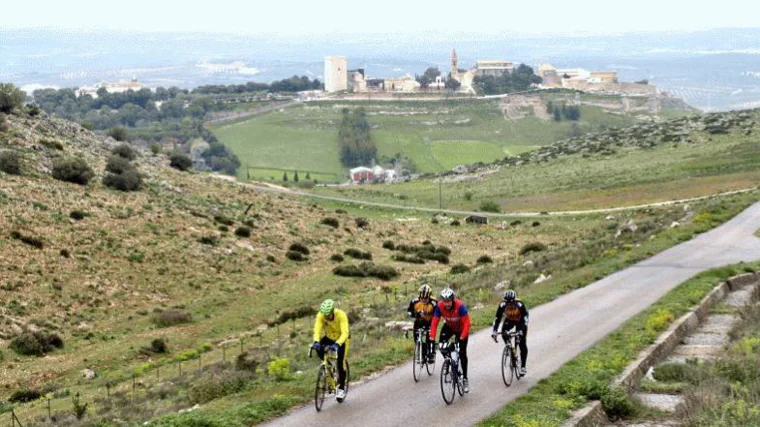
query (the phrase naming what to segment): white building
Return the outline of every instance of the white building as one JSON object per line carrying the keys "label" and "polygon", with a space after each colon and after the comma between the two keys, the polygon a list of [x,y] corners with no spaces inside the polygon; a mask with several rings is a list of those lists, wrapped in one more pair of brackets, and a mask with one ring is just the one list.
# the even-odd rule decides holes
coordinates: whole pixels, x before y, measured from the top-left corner
{"label": "white building", "polygon": [[102,88],[105,88],[108,93],[123,93],[131,90],[136,92],[144,88],[146,86],[142,85],[135,76],[131,81],[122,81],[115,83],[107,83],[105,82],[99,83],[93,86],[84,86],[75,90],[75,95],[78,97],[84,95],[90,95],[94,98],[97,98],[97,91]]}
{"label": "white building", "polygon": [[325,68],[324,75],[325,91],[329,93],[333,92],[346,91],[348,88],[348,65],[346,57],[340,56],[329,56],[325,58]]}
{"label": "white building", "polygon": [[512,62],[503,60],[478,60],[476,63],[477,75],[482,76],[491,76],[498,77],[507,73],[511,73],[514,69],[514,65]]}

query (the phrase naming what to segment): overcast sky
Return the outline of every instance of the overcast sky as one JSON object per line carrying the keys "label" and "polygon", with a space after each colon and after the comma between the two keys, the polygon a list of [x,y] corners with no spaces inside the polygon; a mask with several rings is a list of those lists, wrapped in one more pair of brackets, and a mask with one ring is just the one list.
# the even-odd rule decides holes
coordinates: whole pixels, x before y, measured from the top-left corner
{"label": "overcast sky", "polygon": [[581,1],[555,0],[529,1],[524,0],[434,1],[391,0],[343,2],[327,0],[321,1],[288,0],[267,2],[222,0],[199,2],[171,0],[135,0],[109,3],[101,0],[36,0],[32,2],[14,0],[5,2],[0,18],[0,29],[42,27],[152,31],[193,31],[296,34],[359,33],[467,32],[478,33],[554,34],[559,33],[589,34],[643,31],[686,31],[733,27],[760,27],[760,1],[744,0],[723,0],[719,2],[703,2],[692,0]]}

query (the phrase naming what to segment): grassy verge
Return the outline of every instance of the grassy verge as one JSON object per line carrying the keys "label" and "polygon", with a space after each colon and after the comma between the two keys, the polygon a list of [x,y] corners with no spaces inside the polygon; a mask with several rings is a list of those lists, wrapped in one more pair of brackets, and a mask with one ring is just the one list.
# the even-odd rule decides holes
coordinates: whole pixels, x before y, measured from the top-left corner
{"label": "grassy verge", "polygon": [[570,415],[572,411],[581,407],[590,400],[601,399],[608,414],[622,416],[630,415],[635,408],[626,397],[607,385],[617,375],[673,321],[685,313],[698,302],[718,283],[736,274],[760,269],[760,263],[750,264],[740,264],[716,269],[700,274],[677,287],[655,304],[626,323],[622,327],[595,346],[568,363],[548,378],[543,380],[531,391],[480,423],[480,426],[548,427],[561,425]]}

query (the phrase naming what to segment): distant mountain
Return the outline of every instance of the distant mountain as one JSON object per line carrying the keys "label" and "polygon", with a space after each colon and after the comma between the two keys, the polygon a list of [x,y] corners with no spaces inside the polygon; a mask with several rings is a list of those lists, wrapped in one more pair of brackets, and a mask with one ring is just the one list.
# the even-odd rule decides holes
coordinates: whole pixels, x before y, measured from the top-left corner
{"label": "distant mountain", "polygon": [[115,31],[0,30],[0,50],[4,58],[0,65],[0,79],[33,89],[35,85],[76,86],[135,77],[150,86],[169,86],[192,87],[203,84],[236,83],[251,81],[270,81],[295,75],[322,76],[323,56],[335,54],[348,56],[350,68],[364,67],[371,76],[396,76],[408,73],[422,73],[427,66],[437,66],[447,71],[451,48],[456,46],[462,66],[469,66],[481,58],[502,58],[531,65],[550,63],[559,67],[581,67],[589,69],[615,69],[625,82],[644,79],[702,109],[717,110],[746,108],[760,106],[760,29],[723,29],[695,32],[536,37],[505,34],[434,33],[404,35],[390,34],[287,36],[197,33],[147,33]]}

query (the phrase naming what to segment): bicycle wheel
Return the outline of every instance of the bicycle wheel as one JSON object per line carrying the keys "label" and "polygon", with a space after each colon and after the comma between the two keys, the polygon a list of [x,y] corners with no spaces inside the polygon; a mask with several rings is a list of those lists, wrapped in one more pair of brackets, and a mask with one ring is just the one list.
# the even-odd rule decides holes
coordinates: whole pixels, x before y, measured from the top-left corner
{"label": "bicycle wheel", "polygon": [[502,358],[501,370],[504,383],[507,387],[511,386],[513,381],[514,373],[511,363],[512,359],[511,354],[511,346],[507,343],[504,347]]}
{"label": "bicycle wheel", "polygon": [[415,382],[419,381],[423,363],[422,352],[422,344],[420,340],[416,340],[415,347],[413,365],[413,377]]}
{"label": "bicycle wheel", "polygon": [[453,402],[455,395],[456,382],[455,373],[450,360],[446,359],[443,363],[440,376],[440,381],[442,396],[447,406]]}
{"label": "bicycle wheel", "polygon": [[327,377],[324,366],[321,366],[318,372],[316,384],[315,389],[315,395],[314,397],[315,407],[318,412],[321,411],[327,391]]}
{"label": "bicycle wheel", "polygon": [[[429,376],[432,376],[435,370],[435,363],[436,365],[435,358],[435,354],[436,356],[435,350],[428,349],[430,350],[428,351],[432,351],[434,356],[432,364],[428,362],[425,364],[427,372]],[[425,345],[427,344],[422,344]]]}
{"label": "bicycle wheel", "polygon": [[456,384],[457,386],[457,390],[460,396],[464,396],[464,380],[463,373],[461,367],[461,361],[458,361],[457,366],[458,371]]}
{"label": "bicycle wheel", "polygon": [[521,358],[520,353],[516,348],[514,352],[513,350],[512,364],[512,368],[514,375],[517,378],[518,382],[521,378],[520,372],[521,362]]}
{"label": "bicycle wheel", "polygon": [[[346,376],[344,390],[346,394],[345,398],[341,400],[338,400],[338,403],[343,403],[347,397],[348,395],[350,380],[350,370],[349,363],[346,359],[345,364]],[[336,383],[340,384],[339,383],[338,380],[336,378]]]}

